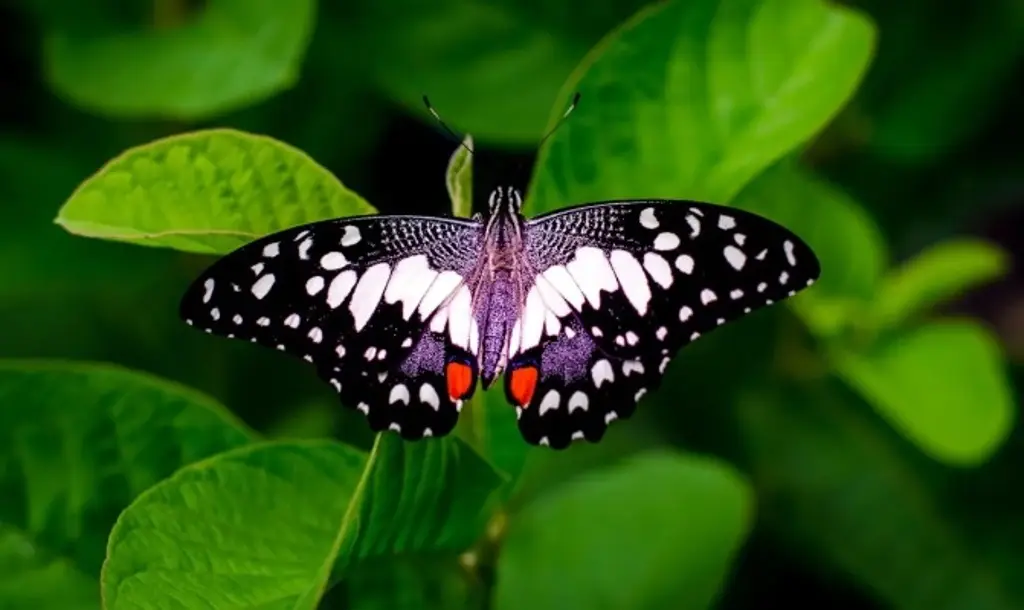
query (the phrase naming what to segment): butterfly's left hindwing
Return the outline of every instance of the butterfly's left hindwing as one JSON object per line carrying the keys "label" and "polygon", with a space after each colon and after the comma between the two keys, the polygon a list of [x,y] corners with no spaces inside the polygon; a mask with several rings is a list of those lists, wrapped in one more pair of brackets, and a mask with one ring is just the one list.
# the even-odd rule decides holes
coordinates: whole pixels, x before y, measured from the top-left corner
{"label": "butterfly's left hindwing", "polygon": [[431,331],[430,322],[449,309],[456,296],[469,290],[465,285],[478,260],[482,230],[479,224],[461,220],[403,216],[372,216],[325,221],[290,229],[259,239],[221,258],[194,282],[181,301],[180,316],[190,324],[211,333],[273,347],[314,364],[319,375],[338,392],[344,405],[363,411],[374,431],[390,429],[409,439],[445,435],[453,429],[461,403],[451,400],[445,388],[445,365],[454,353],[460,353],[442,324]]}
{"label": "butterfly's left hindwing", "polygon": [[[510,347],[510,380],[518,368],[536,366],[539,374],[529,402],[520,409],[520,428],[527,441],[559,448],[580,437],[596,442],[610,422],[631,415],[639,398],[658,386],[672,357],[682,347],[723,324],[788,297],[811,285],[820,275],[819,263],[809,247],[792,232],[760,216],[728,207],[685,201],[639,201],[602,203],[563,210],[530,220],[525,227],[526,269],[523,277],[528,293],[520,320],[521,331]],[[512,400],[514,392],[507,382],[506,390]]]}

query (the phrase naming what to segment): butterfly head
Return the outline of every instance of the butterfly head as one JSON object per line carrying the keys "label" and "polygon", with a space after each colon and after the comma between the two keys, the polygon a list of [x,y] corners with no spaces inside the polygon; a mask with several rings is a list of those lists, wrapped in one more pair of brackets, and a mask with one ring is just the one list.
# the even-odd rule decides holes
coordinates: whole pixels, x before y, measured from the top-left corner
{"label": "butterfly head", "polygon": [[522,203],[521,193],[516,189],[512,187],[503,187],[499,186],[492,191],[488,200],[488,215],[492,218],[501,215],[505,215],[514,217],[520,214]]}

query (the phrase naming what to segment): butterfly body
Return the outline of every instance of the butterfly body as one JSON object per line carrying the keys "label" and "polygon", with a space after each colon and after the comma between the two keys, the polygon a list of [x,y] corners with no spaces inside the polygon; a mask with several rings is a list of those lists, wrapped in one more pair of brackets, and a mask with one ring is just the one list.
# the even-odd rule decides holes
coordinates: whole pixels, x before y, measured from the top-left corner
{"label": "butterfly body", "polygon": [[812,283],[821,271],[812,252],[799,238],[777,224],[750,213],[711,204],[685,201],[617,201],[575,206],[527,220],[522,214],[520,193],[512,188],[498,188],[490,196],[487,215],[464,219],[382,215],[331,220],[288,229],[257,240],[224,257],[197,279],[182,300],[181,317],[209,332],[268,345],[307,360],[339,394],[343,403],[365,414],[373,430],[393,430],[409,440],[448,434],[478,384],[486,388],[502,376],[506,399],[517,411],[520,430],[527,442],[561,448],[578,439],[598,441],[613,420],[629,417],[644,394],[658,387],[669,362],[681,347],[723,324],[794,294]]}

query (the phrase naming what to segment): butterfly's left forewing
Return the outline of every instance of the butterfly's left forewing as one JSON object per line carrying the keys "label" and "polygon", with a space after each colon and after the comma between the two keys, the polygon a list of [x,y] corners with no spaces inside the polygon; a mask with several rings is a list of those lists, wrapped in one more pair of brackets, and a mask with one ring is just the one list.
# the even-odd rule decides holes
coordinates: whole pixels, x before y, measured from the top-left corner
{"label": "butterfly's left forewing", "polygon": [[446,325],[438,323],[463,293],[478,260],[483,227],[470,221],[406,216],[370,216],[326,221],[294,228],[261,238],[221,258],[194,282],[181,301],[180,316],[190,324],[214,334],[247,340],[284,351],[314,364],[319,375],[338,392],[343,403],[364,413],[374,431],[392,429],[407,438],[445,435],[454,427],[461,404],[448,396],[444,373],[447,359],[465,347],[454,345]]}
{"label": "butterfly's left forewing", "polygon": [[525,231],[527,296],[520,322],[521,331],[510,347],[510,380],[521,367],[536,367],[538,377],[528,403],[519,409],[520,430],[529,442],[563,448],[576,439],[599,440],[612,420],[630,417],[643,394],[657,387],[672,357],[683,346],[723,324],[788,297],[812,284],[820,274],[819,262],[806,244],[790,231],[760,216],[728,207],[685,201],[636,201],[595,204],[551,213],[528,221]]}

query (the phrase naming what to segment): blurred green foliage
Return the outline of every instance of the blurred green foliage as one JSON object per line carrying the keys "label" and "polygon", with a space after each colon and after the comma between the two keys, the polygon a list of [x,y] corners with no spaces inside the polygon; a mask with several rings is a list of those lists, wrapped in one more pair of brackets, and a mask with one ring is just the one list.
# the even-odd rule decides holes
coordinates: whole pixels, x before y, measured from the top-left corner
{"label": "blurred green foliage", "polygon": [[[1024,607],[1024,502],[1018,465],[1024,456],[1017,420],[1019,365],[1006,359],[1007,327],[949,307],[977,287],[1015,280],[1015,243],[996,244],[965,231],[966,220],[982,218],[1008,190],[1021,200],[1024,157],[1005,140],[1023,121],[1012,102],[1024,44],[1024,14],[1015,0],[992,0],[954,7],[924,1],[751,0],[430,2],[191,0],[17,0],[0,11],[0,50],[19,67],[4,78],[0,126],[0,608],[19,610],[126,608],[762,608],[808,603],[831,608],[998,610]],[[273,352],[192,332],[177,321],[177,299],[204,264],[259,235],[309,221],[376,211],[470,215],[487,153],[521,162],[578,90],[581,104],[535,157],[526,204],[530,214],[610,198],[669,197],[729,203],[774,219],[802,236],[822,259],[822,281],[785,304],[727,326],[685,350],[632,420],[614,425],[602,443],[556,452],[526,446],[500,389],[477,394],[452,437],[410,444],[369,433],[360,414],[341,407],[304,366]],[[444,140],[419,101],[424,92],[475,151]]]}

